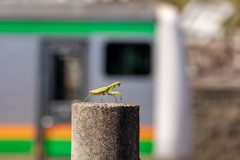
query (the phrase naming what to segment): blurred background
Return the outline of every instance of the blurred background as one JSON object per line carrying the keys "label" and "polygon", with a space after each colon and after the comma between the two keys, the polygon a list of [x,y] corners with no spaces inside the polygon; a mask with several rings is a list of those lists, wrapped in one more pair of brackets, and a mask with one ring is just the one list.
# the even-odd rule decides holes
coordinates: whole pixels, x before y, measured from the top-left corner
{"label": "blurred background", "polygon": [[[153,63],[155,39],[157,25],[155,15],[155,6],[167,3],[174,5],[179,9],[180,24],[183,32],[181,39],[185,46],[187,53],[187,71],[192,92],[193,126],[194,133],[191,160],[234,160],[240,157],[240,39],[239,27],[240,23],[240,1],[236,0],[168,0],[164,1],[144,0],[19,0],[0,0],[0,160],[31,159],[70,159],[71,153],[71,103],[82,100],[88,95],[88,91],[97,88],[108,85],[116,81],[121,81],[123,86],[114,88],[123,93],[123,102],[129,103],[140,104],[140,154],[143,160],[153,158],[153,137],[154,133],[153,120],[153,70],[157,69]],[[89,101],[100,102],[102,97],[89,97]],[[109,100],[115,102],[114,98]]]}

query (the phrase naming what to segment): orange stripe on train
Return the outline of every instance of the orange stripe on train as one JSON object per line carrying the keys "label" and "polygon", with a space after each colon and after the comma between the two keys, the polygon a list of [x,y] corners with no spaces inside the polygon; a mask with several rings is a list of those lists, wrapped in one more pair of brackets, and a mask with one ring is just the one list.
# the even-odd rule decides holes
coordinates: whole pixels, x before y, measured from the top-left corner
{"label": "orange stripe on train", "polygon": [[33,125],[11,124],[0,124],[0,139],[18,140],[24,140],[35,139],[36,137],[36,130],[34,126]]}
{"label": "orange stripe on train", "polygon": [[[36,137],[36,130],[34,126],[32,125],[19,125],[15,124],[15,125],[2,124],[2,126],[0,123],[0,139],[20,140],[35,139]],[[58,124],[56,125],[55,125],[50,128],[44,130],[44,136],[46,139],[59,140],[70,140],[71,138],[71,125],[69,124]],[[152,141],[154,133],[153,132],[153,128],[150,126],[140,126],[140,140],[143,141]]]}
{"label": "orange stripe on train", "polygon": [[[67,124],[61,124],[57,125],[54,125],[54,126],[50,128],[45,130],[45,135],[46,139],[71,139],[71,125]],[[152,141],[153,137],[153,128],[150,126],[141,126],[140,129],[140,140],[143,141]]]}

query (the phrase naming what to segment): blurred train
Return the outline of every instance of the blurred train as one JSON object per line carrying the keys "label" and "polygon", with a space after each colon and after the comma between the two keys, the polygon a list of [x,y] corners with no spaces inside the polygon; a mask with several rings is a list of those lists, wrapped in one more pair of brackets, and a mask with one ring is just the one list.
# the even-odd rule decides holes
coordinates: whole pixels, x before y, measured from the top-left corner
{"label": "blurred train", "polygon": [[[56,3],[52,2],[32,2],[20,3],[2,1],[0,7],[0,107],[0,156],[10,155],[23,155],[33,157],[47,157],[70,158],[71,152],[71,103],[75,100],[83,100],[88,94],[89,90],[108,85],[116,81],[122,81],[122,86],[114,89],[123,93],[123,102],[138,104],[141,106],[140,113],[141,132],[140,141],[140,155],[151,155],[153,146],[152,138],[153,134],[153,83],[155,31],[157,26],[155,14],[156,6],[164,6],[164,3],[103,3],[85,4],[75,1]],[[101,96],[91,96],[88,101],[101,102]],[[107,99],[114,102],[114,98]]]}

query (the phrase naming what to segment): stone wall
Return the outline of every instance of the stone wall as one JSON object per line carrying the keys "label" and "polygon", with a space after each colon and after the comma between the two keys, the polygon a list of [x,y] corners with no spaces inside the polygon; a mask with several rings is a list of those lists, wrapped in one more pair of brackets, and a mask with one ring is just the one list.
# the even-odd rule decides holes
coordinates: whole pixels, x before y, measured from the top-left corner
{"label": "stone wall", "polygon": [[206,89],[195,89],[193,93],[194,93],[194,115],[195,120],[194,129],[195,133],[194,142],[194,147],[193,154],[191,160],[238,160],[240,157],[240,90],[228,89]]}
{"label": "stone wall", "polygon": [[240,74],[240,39],[240,31],[231,34],[220,40],[215,40],[211,42],[207,43],[195,42],[193,41],[187,42],[188,55],[190,74],[191,72],[191,77],[219,76],[239,76]]}
{"label": "stone wall", "polygon": [[194,130],[195,134],[193,148],[194,146],[193,153],[191,160],[240,160],[240,46],[240,31],[230,35],[223,40],[215,41],[207,44],[201,45],[197,43],[188,43],[188,55],[190,76],[193,88],[194,123]]}

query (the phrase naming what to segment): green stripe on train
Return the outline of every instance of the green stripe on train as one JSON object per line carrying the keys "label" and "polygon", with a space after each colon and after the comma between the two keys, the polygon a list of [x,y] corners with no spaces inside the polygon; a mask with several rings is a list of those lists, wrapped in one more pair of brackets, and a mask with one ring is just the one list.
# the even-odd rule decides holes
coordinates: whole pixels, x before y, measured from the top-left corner
{"label": "green stripe on train", "polygon": [[153,151],[153,145],[152,141],[140,141],[140,142],[139,146],[140,144],[139,149],[140,154],[147,155],[151,155]]}
{"label": "green stripe on train", "polygon": [[[26,140],[0,140],[0,154],[32,154],[32,153],[34,146],[34,141]],[[70,157],[71,155],[71,141],[69,140],[45,140],[44,145],[45,143],[45,152],[47,156],[52,157]],[[140,154],[147,155],[151,155],[152,151],[152,142],[150,141],[140,141],[140,150],[139,148]]]}
{"label": "green stripe on train", "polygon": [[34,141],[28,140],[0,140],[0,154],[31,154],[33,150],[34,144],[35,144]]}
{"label": "green stripe on train", "polygon": [[[70,157],[71,155],[71,141],[61,140],[45,140],[45,151],[47,156],[50,157]],[[140,141],[140,154],[143,155],[151,155],[152,151],[152,142],[150,141]]]}
{"label": "green stripe on train", "polygon": [[93,33],[116,34],[136,34],[152,35],[154,31],[154,23],[152,22],[132,22],[118,21],[114,22],[112,21],[108,22],[78,21],[68,21],[64,20],[60,21],[42,21],[44,20],[39,21],[13,20],[0,20],[0,33],[24,34],[29,34],[52,35],[88,35]]}
{"label": "green stripe on train", "polygon": [[70,157],[71,155],[71,141],[69,140],[70,141],[62,140],[45,140],[45,150],[46,156],[51,157]]}

